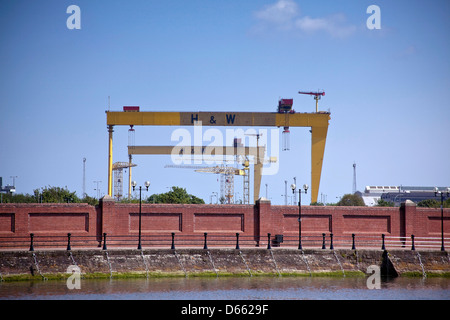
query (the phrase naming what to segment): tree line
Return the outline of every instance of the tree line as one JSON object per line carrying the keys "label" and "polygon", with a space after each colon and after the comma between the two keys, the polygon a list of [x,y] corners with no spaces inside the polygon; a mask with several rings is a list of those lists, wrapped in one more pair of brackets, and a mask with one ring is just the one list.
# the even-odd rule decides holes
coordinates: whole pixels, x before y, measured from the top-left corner
{"label": "tree line", "polygon": [[[75,193],[66,188],[49,186],[38,189],[34,189],[33,194],[19,194],[13,193],[1,195],[2,199],[2,203],[86,203],[92,205],[99,205],[99,199],[86,195],[81,198]],[[185,204],[205,204],[204,200],[188,193],[185,188],[173,186],[170,191],[160,194],[153,194],[143,200],[143,202],[150,203],[162,203]],[[135,196],[130,199],[124,199],[119,202],[127,203],[135,203],[139,202],[139,198]]]}
{"label": "tree line", "polygon": [[[66,188],[49,186],[38,189],[34,189],[33,194],[2,194],[2,203],[86,203],[92,205],[98,205],[99,199],[86,195],[80,199],[75,192],[70,191]],[[158,194],[153,194],[148,197],[143,199],[143,203],[168,204],[205,204],[204,200],[200,198],[188,193],[185,188],[173,186],[169,192]],[[357,194],[345,194],[337,203],[325,204],[329,206],[365,206],[363,199]],[[441,204],[440,200],[434,199],[427,199],[416,204],[420,207],[439,208]],[[394,203],[380,199],[375,206],[382,207],[394,207]],[[130,199],[123,199],[119,202],[126,203],[139,203],[139,198],[135,196]],[[443,208],[450,208],[450,197],[443,202]],[[323,203],[316,202],[310,205],[323,206]]]}

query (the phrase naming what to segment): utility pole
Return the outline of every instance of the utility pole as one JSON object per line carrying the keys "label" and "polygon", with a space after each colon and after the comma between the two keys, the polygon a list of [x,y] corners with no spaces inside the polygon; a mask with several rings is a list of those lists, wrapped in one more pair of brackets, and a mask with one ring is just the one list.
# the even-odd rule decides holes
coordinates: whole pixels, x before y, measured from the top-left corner
{"label": "utility pole", "polygon": [[289,204],[288,203],[287,198],[287,180],[285,180],[285,205]]}
{"label": "utility pole", "polygon": [[83,188],[82,195],[84,199],[86,197],[86,193],[85,176],[86,162],[86,158],[84,156],[83,161],[83,184],[82,186]]}

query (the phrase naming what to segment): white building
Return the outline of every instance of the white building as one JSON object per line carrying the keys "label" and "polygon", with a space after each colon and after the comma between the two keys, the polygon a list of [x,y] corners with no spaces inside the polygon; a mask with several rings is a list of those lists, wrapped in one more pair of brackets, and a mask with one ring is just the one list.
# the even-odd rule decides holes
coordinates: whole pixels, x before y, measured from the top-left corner
{"label": "white building", "polygon": [[[364,193],[359,193],[364,202],[368,206],[372,206],[377,205],[378,200],[382,199],[389,202],[393,202],[395,206],[399,206],[403,201],[410,200],[416,203],[428,199],[436,199],[434,191],[434,187],[414,186],[366,186]],[[438,191],[445,191],[448,189],[444,187],[438,187]]]}
{"label": "white building", "polygon": [[400,187],[394,186],[366,186],[364,192],[365,193],[361,193],[361,197],[366,205],[368,206],[372,206],[377,205],[379,199],[381,199],[382,194],[395,192],[399,192],[400,191]]}

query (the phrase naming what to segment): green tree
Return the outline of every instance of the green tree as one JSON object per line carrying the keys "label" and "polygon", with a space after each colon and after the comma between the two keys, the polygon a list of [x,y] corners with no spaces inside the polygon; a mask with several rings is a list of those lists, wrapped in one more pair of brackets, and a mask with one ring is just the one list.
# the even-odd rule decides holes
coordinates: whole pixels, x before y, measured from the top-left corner
{"label": "green tree", "polygon": [[[417,206],[420,207],[436,208],[440,208],[441,203],[440,199],[428,199],[418,202]],[[450,206],[450,197],[443,202],[443,207],[445,208],[449,208]]]}
{"label": "green tree", "polygon": [[158,203],[179,204],[205,204],[204,200],[197,197],[193,195],[187,193],[186,189],[184,188],[173,186],[171,190],[165,193],[159,194],[154,194],[147,198],[147,202],[152,203]]}
{"label": "green tree", "polygon": [[15,194],[7,193],[9,194],[4,193],[1,194],[2,203],[33,203],[37,202],[35,197],[34,195],[26,194]]}
{"label": "green tree", "polygon": [[363,200],[359,195],[355,194],[345,194],[340,200],[337,204],[337,206],[365,206],[365,204]]}
{"label": "green tree", "polygon": [[76,192],[70,192],[67,188],[55,187],[48,186],[48,187],[37,189],[34,190],[32,195],[28,194],[2,194],[2,202],[5,203],[69,203],[86,203],[94,206],[99,204],[98,199],[91,197],[87,195],[81,199],[76,195]]}
{"label": "green tree", "polygon": [[380,199],[376,202],[378,203],[374,206],[381,207],[394,207],[394,202],[383,200],[385,199]]}
{"label": "green tree", "polygon": [[86,195],[85,196],[85,197],[81,199],[80,200],[81,203],[86,203],[90,205],[94,206],[99,204],[99,202],[97,198]]}
{"label": "green tree", "polygon": [[41,190],[37,189],[34,190],[34,194],[37,201],[41,198],[43,203],[67,203],[80,202],[80,199],[77,197],[76,192],[70,192],[67,187],[63,188],[59,187],[52,187],[48,186],[50,187],[41,188]]}

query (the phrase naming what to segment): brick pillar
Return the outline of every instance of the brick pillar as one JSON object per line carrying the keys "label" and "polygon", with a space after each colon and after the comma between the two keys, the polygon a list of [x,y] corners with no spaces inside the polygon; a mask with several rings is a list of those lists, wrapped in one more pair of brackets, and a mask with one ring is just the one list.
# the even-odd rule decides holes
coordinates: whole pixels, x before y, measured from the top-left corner
{"label": "brick pillar", "polygon": [[[179,210],[182,212],[181,221],[182,222],[181,231],[185,234],[194,234],[195,227],[194,224],[194,218],[196,210],[196,209],[189,205],[180,205],[183,207]],[[213,212],[216,210],[217,206],[212,210]]]}
{"label": "brick pillar", "polygon": [[400,217],[400,226],[399,235],[402,237],[409,237],[413,234],[417,236],[421,235],[420,231],[418,227],[423,221],[417,221],[416,212],[416,204],[409,200],[404,201],[406,202],[401,203],[400,210],[399,209]]}
{"label": "brick pillar", "polygon": [[104,197],[100,199],[99,203],[101,218],[101,228],[97,228],[100,233],[99,237],[100,236],[104,233],[110,234],[114,234],[115,225],[114,224],[115,203],[114,199],[110,196],[109,195],[105,195]]}
{"label": "brick pillar", "polygon": [[255,220],[255,233],[256,239],[259,235],[259,239],[264,239],[267,237],[267,233],[271,233],[274,235],[272,228],[272,219],[271,204],[270,200],[263,198],[259,198],[255,203],[255,208],[256,208],[255,212],[257,216]]}

